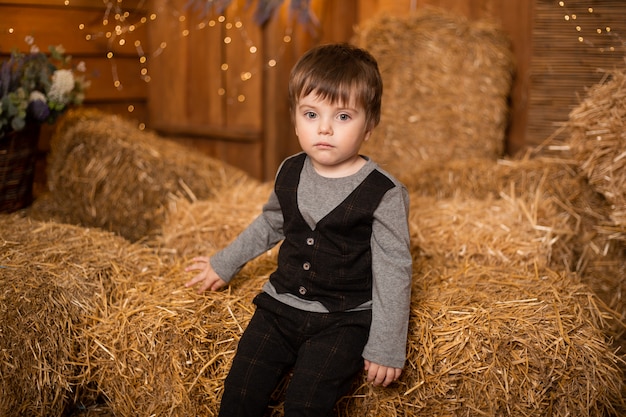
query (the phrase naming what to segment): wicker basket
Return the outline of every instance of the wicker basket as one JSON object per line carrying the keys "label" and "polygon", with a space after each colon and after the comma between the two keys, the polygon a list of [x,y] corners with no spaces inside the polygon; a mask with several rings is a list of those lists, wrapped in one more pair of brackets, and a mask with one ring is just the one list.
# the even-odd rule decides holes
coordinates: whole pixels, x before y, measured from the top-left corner
{"label": "wicker basket", "polygon": [[28,125],[24,130],[10,132],[0,139],[0,212],[12,212],[30,205],[32,201],[32,189],[34,177],[40,126],[36,124]]}

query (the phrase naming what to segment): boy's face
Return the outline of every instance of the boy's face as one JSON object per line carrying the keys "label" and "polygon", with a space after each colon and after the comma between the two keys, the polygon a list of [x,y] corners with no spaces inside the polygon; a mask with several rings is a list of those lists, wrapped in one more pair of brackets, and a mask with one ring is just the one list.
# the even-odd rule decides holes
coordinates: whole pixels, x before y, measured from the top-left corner
{"label": "boy's face", "polygon": [[315,92],[299,99],[296,104],[294,117],[295,129],[301,148],[310,158],[316,171],[321,175],[328,177],[341,177],[353,174],[363,165],[363,160],[359,155],[360,148],[364,141],[368,140],[371,132],[368,128],[366,114],[364,108],[354,103],[332,103],[328,100],[320,99]]}

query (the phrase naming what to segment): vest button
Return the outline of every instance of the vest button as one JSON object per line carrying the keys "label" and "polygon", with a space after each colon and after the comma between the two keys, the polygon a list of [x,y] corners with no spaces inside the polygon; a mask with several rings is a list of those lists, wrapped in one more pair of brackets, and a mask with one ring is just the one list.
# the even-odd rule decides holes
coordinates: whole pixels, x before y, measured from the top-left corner
{"label": "vest button", "polygon": [[308,239],[307,237],[306,243],[307,245],[312,246],[314,243],[314,238],[310,237]]}
{"label": "vest button", "polygon": [[309,262],[305,262],[302,266],[304,270],[308,271],[310,269],[311,265]]}
{"label": "vest button", "polygon": [[307,291],[305,287],[301,286],[299,288],[299,292],[301,295],[305,295]]}

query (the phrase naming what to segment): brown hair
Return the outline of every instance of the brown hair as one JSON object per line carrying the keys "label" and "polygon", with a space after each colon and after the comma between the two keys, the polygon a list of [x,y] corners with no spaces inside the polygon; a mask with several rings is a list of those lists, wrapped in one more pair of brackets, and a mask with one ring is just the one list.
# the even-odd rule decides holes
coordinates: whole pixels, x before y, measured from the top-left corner
{"label": "brown hair", "polygon": [[349,103],[352,98],[365,109],[368,128],[373,129],[380,121],[382,93],[382,80],[375,58],[366,50],[344,43],[322,45],[312,48],[303,55],[292,69],[289,82],[289,92],[290,108],[292,117],[299,99],[313,93],[323,100],[327,99],[334,103]]}

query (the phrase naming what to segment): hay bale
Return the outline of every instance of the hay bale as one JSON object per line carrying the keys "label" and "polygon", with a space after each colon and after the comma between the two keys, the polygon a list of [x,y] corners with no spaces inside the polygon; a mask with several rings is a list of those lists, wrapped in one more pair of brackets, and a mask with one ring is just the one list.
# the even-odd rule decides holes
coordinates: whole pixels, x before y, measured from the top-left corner
{"label": "hay bale", "polygon": [[445,161],[426,161],[407,167],[399,177],[411,192],[423,196],[430,196],[442,199],[457,197],[482,199],[491,198],[499,198],[502,192],[511,193],[522,196],[532,196],[542,187],[557,187],[557,183],[565,183],[568,187],[575,183],[582,184],[583,178],[577,175],[576,168],[574,161],[561,158],[539,157],[528,157],[519,159],[503,159],[493,160],[486,158],[470,158]]}
{"label": "hay bale", "polygon": [[90,348],[84,343],[83,332],[94,323],[115,299],[111,297],[113,278],[142,277],[144,267],[153,272],[159,268],[159,259],[148,254],[147,249],[132,245],[124,239],[111,233],[67,225],[39,222],[16,215],[0,215],[0,416],[38,416],[45,417],[65,415],[76,404],[89,404],[98,396],[90,382],[91,363],[83,359]]}
{"label": "hay bale", "polygon": [[586,96],[579,106],[570,112],[569,119],[567,126],[571,133],[570,141],[573,156],[577,161],[580,168],[589,179],[589,183],[613,205],[611,218],[619,228],[620,238],[626,242],[626,68],[606,73],[606,77],[603,81],[589,89]]}
{"label": "hay bale", "polygon": [[[506,206],[508,202],[497,202],[501,200],[506,200],[517,206],[519,210],[509,207],[512,212],[519,211],[515,216],[525,216],[531,228],[553,230],[552,237],[557,239],[551,246],[551,253],[543,254],[553,260],[550,266],[575,270],[584,247],[591,245],[602,246],[608,241],[608,236],[599,232],[596,226],[604,219],[608,219],[608,208],[603,198],[589,187],[584,177],[578,174],[572,161],[557,158],[537,157],[514,160],[499,159],[495,162],[482,158],[476,159],[454,160],[441,163],[427,162],[406,172],[402,177],[414,200],[424,198],[445,201],[451,200],[466,206],[476,205],[477,209],[473,214],[475,222],[490,221],[483,211],[478,208],[485,206],[485,201],[494,201]],[[466,239],[472,240],[470,231]]]}
{"label": "hay bale", "polygon": [[211,198],[222,190],[248,178],[244,172],[177,143],[162,138],[152,133],[139,130],[133,123],[117,116],[91,111],[83,113],[77,112],[69,114],[52,138],[47,170],[49,194],[40,204],[36,200],[30,215],[41,220],[54,219],[58,221],[113,231],[132,241],[138,240],[157,232],[164,218],[168,204],[176,198],[200,199]]}
{"label": "hay bale", "polygon": [[553,245],[561,239],[567,240],[571,232],[566,225],[567,219],[557,216],[553,206],[542,201],[530,201],[514,196],[498,199],[489,198],[484,200],[457,197],[448,199],[438,199],[431,197],[411,196],[411,206],[409,217],[412,245],[420,248],[424,255],[442,258],[455,263],[473,262],[479,264],[514,268],[534,264],[540,267],[548,267],[552,262]]}
{"label": "hay bale", "polygon": [[483,157],[493,160],[502,155],[509,108],[507,100],[512,85],[513,63],[509,40],[497,25],[482,21],[471,21],[434,8],[423,8],[406,16],[382,16],[371,19],[358,28],[354,42],[370,51],[378,61],[384,84],[382,115],[380,124],[364,147],[363,152],[370,155],[386,169],[397,176],[420,161],[443,161],[476,157]]}
{"label": "hay bale", "polygon": [[263,205],[268,199],[273,188],[273,182],[259,183],[255,181],[246,181],[235,185],[214,198],[209,200],[199,200],[192,202],[185,199],[178,199],[170,208],[161,228],[161,233],[154,238],[149,244],[157,248],[163,257],[186,258],[203,255],[209,255],[227,245],[261,213]]}
{"label": "hay bale", "polygon": [[623,375],[619,368],[620,358],[615,355],[602,329],[610,317],[587,286],[579,282],[574,275],[544,269],[528,270],[520,268],[511,269],[467,263],[445,266],[445,261],[431,259],[422,261],[415,272],[408,345],[408,363],[398,383],[389,388],[374,388],[364,383],[350,396],[341,401],[339,415],[389,417],[398,415],[409,416],[599,416],[616,415],[625,409],[621,394]]}

